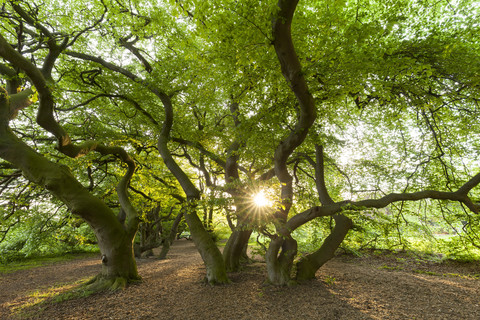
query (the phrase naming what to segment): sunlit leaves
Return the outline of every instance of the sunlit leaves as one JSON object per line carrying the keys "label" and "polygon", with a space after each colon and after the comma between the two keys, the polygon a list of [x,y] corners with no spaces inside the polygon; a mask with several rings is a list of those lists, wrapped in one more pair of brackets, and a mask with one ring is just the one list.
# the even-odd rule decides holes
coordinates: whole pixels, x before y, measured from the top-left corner
{"label": "sunlit leaves", "polygon": [[[152,208],[157,201],[168,207],[178,205],[171,194],[178,191],[178,185],[163,166],[155,146],[164,119],[162,102],[145,83],[172,97],[174,115],[172,137],[189,141],[189,147],[173,141],[168,145],[182,167],[204,192],[202,205],[220,211],[233,205],[225,197],[224,167],[194,145],[199,146],[224,161],[228,155],[235,156],[242,170],[234,188],[245,186],[273,167],[273,153],[278,144],[295,127],[298,106],[295,97],[282,76],[272,44],[271,22],[277,8],[276,1],[233,1],[223,0],[139,1],[45,1],[33,15],[56,37],[67,35],[77,42],[67,49],[99,57],[136,75],[135,81],[96,63],[61,55],[54,68],[57,117],[75,140],[100,139],[109,145],[122,146],[135,157],[138,168],[131,185],[144,194],[132,192],[135,204],[145,211]],[[325,146],[327,186],[334,201],[380,196],[389,192],[415,191],[424,188],[454,190],[479,169],[478,111],[480,74],[478,8],[470,1],[353,1],[300,1],[292,26],[293,41],[311,92],[317,103],[318,118],[304,144],[297,149],[288,166],[294,177],[295,197],[290,217],[318,203],[312,167],[305,160],[305,155],[312,157],[315,143]],[[23,111],[12,127],[30,137],[36,149],[70,166],[85,186],[94,185],[96,194],[116,207],[114,188],[124,169],[110,158],[69,160],[60,158],[51,145],[52,139],[34,127],[36,105]],[[374,212],[359,220],[359,230],[365,231],[369,240],[378,237],[389,243],[400,213]],[[44,61],[46,37],[30,25],[24,55],[37,63]],[[7,4],[2,16],[2,32],[12,44],[17,43],[18,15]],[[324,221],[300,231],[316,241],[315,227],[323,237],[330,224]],[[216,184],[206,188],[206,178],[199,168],[201,160]],[[382,231],[367,231],[375,223],[385,225]],[[24,2],[21,7],[34,13],[35,5]],[[233,102],[239,105],[234,115],[230,109]],[[168,187],[153,175],[168,180]],[[229,149],[235,142],[239,146],[234,152]],[[23,74],[18,74],[22,82],[29,81]]]}

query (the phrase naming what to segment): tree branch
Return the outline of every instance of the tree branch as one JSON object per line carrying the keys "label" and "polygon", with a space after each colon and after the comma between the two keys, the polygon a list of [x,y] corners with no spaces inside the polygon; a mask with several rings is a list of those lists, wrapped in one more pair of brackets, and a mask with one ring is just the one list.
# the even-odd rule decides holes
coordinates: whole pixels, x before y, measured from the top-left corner
{"label": "tree branch", "polygon": [[[132,158],[120,147],[108,147],[101,145],[95,141],[88,141],[80,145],[74,145],[66,131],[60,125],[53,116],[54,104],[55,106],[52,90],[44,76],[40,70],[11,47],[0,34],[0,56],[7,60],[13,65],[24,71],[38,90],[40,102],[37,117],[37,123],[56,137],[58,141],[58,147],[59,151],[70,157],[75,158],[86,154],[94,150],[104,155],[112,154],[118,156],[128,167],[127,172],[123,177],[117,186],[117,192],[121,206],[126,212],[129,219],[127,222],[127,227],[136,229],[138,224],[136,212],[130,202],[126,191],[129,182],[135,170],[135,164]],[[6,119],[2,113],[2,119]]]}
{"label": "tree branch", "polygon": [[[238,156],[238,151],[241,146],[241,142],[236,138],[230,145],[227,150],[227,157],[224,168],[225,170],[225,181],[227,184],[235,181],[240,179],[239,173]],[[234,120],[235,129],[239,127],[241,123],[239,117],[239,104],[235,101],[230,104],[230,112]],[[236,191],[228,187],[231,191],[235,192]]]}
{"label": "tree branch", "polygon": [[140,52],[140,50],[134,46],[134,43],[138,40],[138,36],[134,41],[130,42],[129,43],[128,38],[121,38],[119,39],[120,45],[126,48],[127,49],[139,59],[144,66],[146,71],[149,73],[151,73],[153,69],[151,65],[143,56]]}
{"label": "tree branch", "polygon": [[86,54],[76,52],[68,51],[63,52],[70,56],[80,59],[95,62],[114,72],[119,73],[125,76],[136,83],[140,84],[146,88],[158,97],[159,97],[163,105],[171,105],[171,100],[169,96],[164,92],[160,90],[157,86],[143,79],[124,68],[118,66],[109,62],[108,62],[101,58]]}
{"label": "tree branch", "polygon": [[73,45],[77,40],[80,36],[88,31],[93,29],[99,24],[102,22],[108,10],[103,0],[100,0],[103,6],[104,6],[104,10],[102,14],[99,19],[98,19],[91,25],[80,31],[75,35],[72,34],[73,38],[68,44],[67,47],[69,47]]}
{"label": "tree branch", "polygon": [[274,47],[281,67],[282,73],[296,97],[300,105],[298,112],[298,120],[293,131],[287,138],[282,141],[275,152],[275,157],[276,173],[282,183],[290,182],[292,178],[288,173],[286,166],[286,161],[291,154],[304,140],[308,132],[308,130],[314,122],[316,117],[316,109],[313,97],[309,91],[306,81],[302,72],[301,65],[296,53],[291,35],[291,24],[298,0],[279,0],[278,5],[280,10],[273,23]]}
{"label": "tree branch", "polygon": [[180,167],[176,162],[173,157],[168,147],[168,142],[170,139],[170,134],[173,124],[174,113],[170,98],[169,97],[164,101],[162,101],[164,106],[165,118],[161,133],[157,143],[158,149],[163,159],[166,166],[177,179],[181,186],[187,196],[187,200],[196,200],[200,199],[200,192],[191,181],[184,171]]}
{"label": "tree branch", "polygon": [[391,193],[379,199],[372,199],[357,201],[344,201],[322,206],[317,206],[304,211],[296,215],[289,220],[283,229],[292,231],[307,222],[315,218],[323,216],[330,216],[345,210],[361,211],[367,208],[383,208],[395,202],[412,201],[417,201],[425,199],[432,199],[456,201],[464,204],[473,212],[478,214],[480,210],[480,206],[474,203],[468,196],[469,191],[480,183],[480,173],[473,177],[455,192],[447,192],[432,190],[427,190],[411,193]]}
{"label": "tree branch", "polygon": [[322,205],[334,204],[334,202],[330,196],[327,189],[325,184],[324,165],[324,159],[323,146],[319,145],[315,145],[316,158],[315,171],[315,180],[318,196],[319,194],[319,199]]}
{"label": "tree branch", "polygon": [[223,168],[225,168],[226,162],[215,154],[205,149],[201,143],[188,140],[180,138],[172,138],[171,140],[174,142],[180,143],[180,144],[192,147],[196,149],[203,154],[209,158]]}
{"label": "tree branch", "polygon": [[47,37],[47,45],[49,49],[46,57],[45,57],[41,71],[43,75],[49,82],[53,80],[51,74],[56,60],[63,50],[67,47],[68,43],[68,36],[63,36],[63,41],[59,46],[56,39],[56,35],[52,34],[49,30],[35,19],[28,14],[22,7],[13,1],[10,2],[15,11],[29,24],[37,29]]}
{"label": "tree branch", "polygon": [[302,144],[307,135],[309,129],[314,123],[316,116],[316,109],[313,97],[310,93],[305,79],[301,69],[301,65],[295,50],[291,34],[291,24],[298,0],[278,0],[279,11],[273,22],[274,48],[281,67],[282,73],[297,99],[299,103],[299,108],[297,111],[298,120],[294,128],[286,138],[278,145],[274,155],[275,173],[282,184],[282,206],[286,209],[281,209],[276,215],[285,221],[292,203],[293,194],[292,179],[287,167],[287,160],[296,148]]}

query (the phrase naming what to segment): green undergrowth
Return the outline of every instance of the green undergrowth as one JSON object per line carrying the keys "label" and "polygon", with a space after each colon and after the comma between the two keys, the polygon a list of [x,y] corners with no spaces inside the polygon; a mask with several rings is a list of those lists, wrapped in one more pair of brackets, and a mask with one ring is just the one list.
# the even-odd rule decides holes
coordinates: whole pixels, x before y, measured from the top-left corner
{"label": "green undergrowth", "polygon": [[68,253],[60,255],[47,256],[37,257],[32,257],[3,264],[0,264],[0,274],[10,273],[21,270],[29,269],[42,266],[56,263],[60,262],[73,260],[78,259],[82,259],[90,257],[97,256],[99,252],[82,252],[80,253]]}
{"label": "green undergrowth", "polygon": [[356,257],[376,260],[384,262],[376,268],[391,271],[400,271],[418,274],[442,277],[473,279],[480,279],[480,273],[477,273],[479,261],[474,259],[454,259],[450,258],[446,255],[404,250],[391,251],[389,250],[366,250],[359,254],[355,254]]}
{"label": "green undergrowth", "polygon": [[[436,276],[441,277],[459,278],[466,279],[476,279],[476,280],[480,279],[480,274],[470,274],[448,273],[444,273],[426,270],[416,269],[414,269],[410,271],[417,274]],[[399,266],[395,266],[383,265],[378,268],[381,269],[393,271],[405,271],[405,268]]]}
{"label": "green undergrowth", "polygon": [[342,254],[348,254],[353,255],[358,257],[371,256],[384,256],[402,260],[403,259],[414,259],[418,261],[439,263],[440,262],[446,262],[469,263],[476,262],[480,260],[480,256],[476,255],[467,255],[457,256],[440,253],[430,252],[418,250],[411,250],[371,249],[353,250],[350,248],[342,248],[338,251]]}

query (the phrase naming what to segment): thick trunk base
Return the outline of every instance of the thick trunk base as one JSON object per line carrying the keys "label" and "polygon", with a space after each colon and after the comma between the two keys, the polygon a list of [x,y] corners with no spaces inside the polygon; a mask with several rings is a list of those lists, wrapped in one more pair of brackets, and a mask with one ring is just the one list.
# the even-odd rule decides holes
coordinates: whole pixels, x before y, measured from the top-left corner
{"label": "thick trunk base", "polygon": [[185,213],[185,220],[188,225],[194,242],[205,264],[207,274],[205,280],[209,284],[211,285],[226,284],[230,282],[227,276],[225,265],[222,255],[210,235],[205,229],[201,221],[195,211]]}
{"label": "thick trunk base", "polygon": [[141,280],[141,278],[138,273],[133,251],[133,245],[131,237],[125,234],[121,235],[115,234],[103,235],[99,235],[97,232],[97,239],[99,239],[99,245],[102,255],[101,257],[102,267],[101,273],[90,282],[92,288],[101,290],[104,289],[117,289],[125,287],[129,283]]}
{"label": "thick trunk base", "polygon": [[338,248],[353,225],[352,220],[347,217],[340,215],[335,215],[334,217],[336,224],[330,235],[325,240],[321,247],[317,251],[302,258],[297,265],[297,272],[296,277],[297,281],[301,282],[314,279],[315,275],[319,268],[332,258],[333,258],[336,250]]}
{"label": "thick trunk base", "polygon": [[142,282],[140,277],[134,278],[120,277],[106,277],[101,274],[99,274],[87,282],[85,286],[86,291],[93,292],[107,291],[108,290],[113,291],[120,290],[126,288],[129,284]]}
{"label": "thick trunk base", "polygon": [[227,272],[234,272],[239,270],[242,263],[248,261],[248,256],[246,252],[248,244],[252,230],[235,230],[231,235],[228,240],[223,252],[223,256]]}
{"label": "thick trunk base", "polygon": [[102,272],[86,283],[86,289],[93,292],[109,290],[116,290],[123,289],[132,283],[136,283],[141,281],[141,278],[138,273],[135,259],[132,250],[132,245],[119,246],[112,250],[108,251],[110,254],[102,254]]}
{"label": "thick trunk base", "polygon": [[295,285],[296,281],[291,277],[293,262],[297,252],[297,242],[292,238],[283,239],[278,237],[271,241],[266,254],[267,274],[268,277],[266,283],[278,286],[288,286]]}

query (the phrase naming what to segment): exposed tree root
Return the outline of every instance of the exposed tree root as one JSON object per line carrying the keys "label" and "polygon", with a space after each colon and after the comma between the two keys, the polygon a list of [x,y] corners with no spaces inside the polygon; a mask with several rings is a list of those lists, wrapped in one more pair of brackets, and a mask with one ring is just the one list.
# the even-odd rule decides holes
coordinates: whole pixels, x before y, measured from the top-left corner
{"label": "exposed tree root", "polygon": [[208,274],[204,279],[204,283],[205,283],[211,286],[217,286],[230,284],[232,282],[226,277],[210,277],[210,280],[208,276]]}
{"label": "exposed tree root", "polygon": [[297,264],[297,270],[296,279],[301,282],[307,281],[315,278],[315,275],[318,269],[331,259],[333,258],[336,250],[343,241],[348,232],[352,228],[353,224],[351,219],[345,216],[339,215],[335,215],[334,217],[336,224],[330,235],[325,240],[321,247],[313,253],[302,257]]}
{"label": "exposed tree root", "polygon": [[299,284],[299,282],[294,279],[291,279],[279,281],[277,282],[273,282],[267,278],[262,284],[262,286],[284,287],[293,287]]}
{"label": "exposed tree root", "polygon": [[114,291],[126,288],[129,284],[141,282],[141,277],[136,278],[118,277],[106,277],[100,274],[89,280],[85,285],[85,289],[89,291],[96,292],[105,291],[107,290]]}

